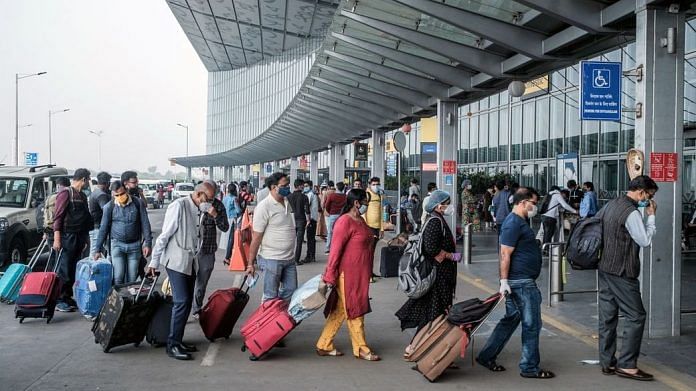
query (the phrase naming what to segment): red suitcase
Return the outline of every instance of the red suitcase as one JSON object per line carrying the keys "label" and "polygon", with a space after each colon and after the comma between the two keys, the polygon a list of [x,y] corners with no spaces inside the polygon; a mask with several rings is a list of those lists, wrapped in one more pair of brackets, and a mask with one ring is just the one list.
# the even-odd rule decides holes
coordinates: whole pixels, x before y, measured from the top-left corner
{"label": "red suitcase", "polygon": [[[236,323],[249,300],[248,289],[244,290],[240,288],[234,288],[217,290],[213,292],[199,314],[199,323],[207,339],[212,342],[218,338],[229,338]],[[246,280],[245,276],[242,287]]]}
{"label": "red suitcase", "polygon": [[52,248],[44,272],[31,272],[26,275],[20,289],[19,295],[15,303],[15,318],[19,318],[21,324],[25,318],[45,318],[49,324],[54,314],[56,304],[61,288],[61,282],[57,275],[61,253],[59,252],[56,258],[56,264],[52,272],[48,271],[53,250]]}
{"label": "red suitcase", "polygon": [[250,317],[241,328],[241,333],[244,338],[244,344],[241,351],[249,350],[251,354],[250,360],[255,361],[259,359],[268,352],[291,331],[293,330],[296,325],[295,320],[288,314],[288,303],[280,299],[273,299],[263,303]]}

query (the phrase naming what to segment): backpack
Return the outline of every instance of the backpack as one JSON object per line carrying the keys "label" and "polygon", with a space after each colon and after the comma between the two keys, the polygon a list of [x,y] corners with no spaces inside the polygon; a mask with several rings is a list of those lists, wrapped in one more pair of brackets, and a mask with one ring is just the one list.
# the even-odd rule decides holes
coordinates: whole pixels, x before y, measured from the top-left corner
{"label": "backpack", "polygon": [[569,236],[566,248],[565,255],[572,268],[576,270],[590,270],[597,269],[600,259],[603,246],[603,232],[602,217],[605,212],[601,211],[598,215],[579,220],[573,228]]}
{"label": "backpack", "polygon": [[[44,203],[40,204],[37,208],[37,226],[43,230],[48,229],[52,229],[54,221],[56,202],[57,196],[59,192],[57,192],[49,196]],[[39,218],[39,213],[41,214],[41,218]],[[60,191],[66,191],[64,189]]]}
{"label": "backpack", "polygon": [[[425,227],[430,221],[438,219],[432,216],[424,224],[423,228],[420,232],[409,237],[408,241],[403,254],[400,259],[398,276],[399,280],[399,288],[404,291],[409,298],[414,299],[422,297],[431,289],[436,277],[436,269],[432,262],[426,259],[422,253],[422,234],[425,230]],[[445,229],[443,224],[443,234]]]}
{"label": "backpack", "polygon": [[[547,213],[550,209],[549,210],[549,206],[553,197],[553,195],[551,194],[547,194],[547,195],[542,203],[540,207],[539,214],[543,214]],[[553,209],[557,208],[560,204],[560,203],[551,208],[552,209]]]}

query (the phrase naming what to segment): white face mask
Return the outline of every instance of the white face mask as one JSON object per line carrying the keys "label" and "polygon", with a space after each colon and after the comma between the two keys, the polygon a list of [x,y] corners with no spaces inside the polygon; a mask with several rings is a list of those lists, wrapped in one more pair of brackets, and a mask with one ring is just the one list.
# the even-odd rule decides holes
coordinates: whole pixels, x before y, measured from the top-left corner
{"label": "white face mask", "polygon": [[209,202],[202,202],[199,204],[199,208],[200,212],[205,213],[209,211],[212,207],[212,204]]}
{"label": "white face mask", "polygon": [[538,209],[536,205],[534,205],[532,210],[527,209],[528,214],[528,218],[530,218],[530,219],[536,216],[538,211]]}
{"label": "white face mask", "polygon": [[380,188],[380,186],[378,185],[371,185],[371,191],[374,193],[378,193],[378,192]]}
{"label": "white face mask", "polygon": [[454,206],[451,204],[449,204],[443,212],[443,215],[448,216],[450,216],[454,214]]}

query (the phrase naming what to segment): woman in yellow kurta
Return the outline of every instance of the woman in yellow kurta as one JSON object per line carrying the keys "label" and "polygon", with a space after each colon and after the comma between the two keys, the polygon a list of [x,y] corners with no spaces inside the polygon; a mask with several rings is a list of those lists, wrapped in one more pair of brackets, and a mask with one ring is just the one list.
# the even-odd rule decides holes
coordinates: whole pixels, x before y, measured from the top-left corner
{"label": "woman in yellow kurta", "polygon": [[[335,348],[333,341],[344,321],[347,323],[355,357],[369,361],[379,361],[380,357],[372,352],[365,340],[364,327],[364,315],[370,312],[369,293],[369,281],[372,274],[373,262],[373,233],[361,216],[366,211],[369,200],[366,192],[361,189],[352,189],[347,196],[347,201],[341,215],[335,223],[333,230],[329,259],[322,279],[330,286],[335,288],[331,295],[336,295],[335,305],[326,309],[329,313],[322,333],[316,345],[317,354],[321,356],[340,356],[344,354]],[[333,300],[329,300],[328,307]]]}

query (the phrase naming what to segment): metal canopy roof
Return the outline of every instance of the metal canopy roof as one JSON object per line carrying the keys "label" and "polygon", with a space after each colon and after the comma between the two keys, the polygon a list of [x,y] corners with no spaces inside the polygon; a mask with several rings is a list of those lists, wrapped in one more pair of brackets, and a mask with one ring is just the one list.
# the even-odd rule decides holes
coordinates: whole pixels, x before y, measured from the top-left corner
{"label": "metal canopy roof", "polygon": [[[175,159],[178,164],[191,167],[242,165],[277,160],[327,148],[328,143],[343,143],[366,134],[372,129],[393,129],[422,117],[434,115],[437,99],[454,99],[464,103],[477,100],[507,87],[510,80],[527,80],[634,40],[636,0],[481,0],[474,2],[466,0],[351,0],[341,2],[314,63],[301,89],[286,109],[269,128],[254,140],[227,152]],[[194,44],[204,62],[208,52]],[[643,0],[648,4],[661,4],[661,0]],[[191,26],[182,24],[187,32]]]}

